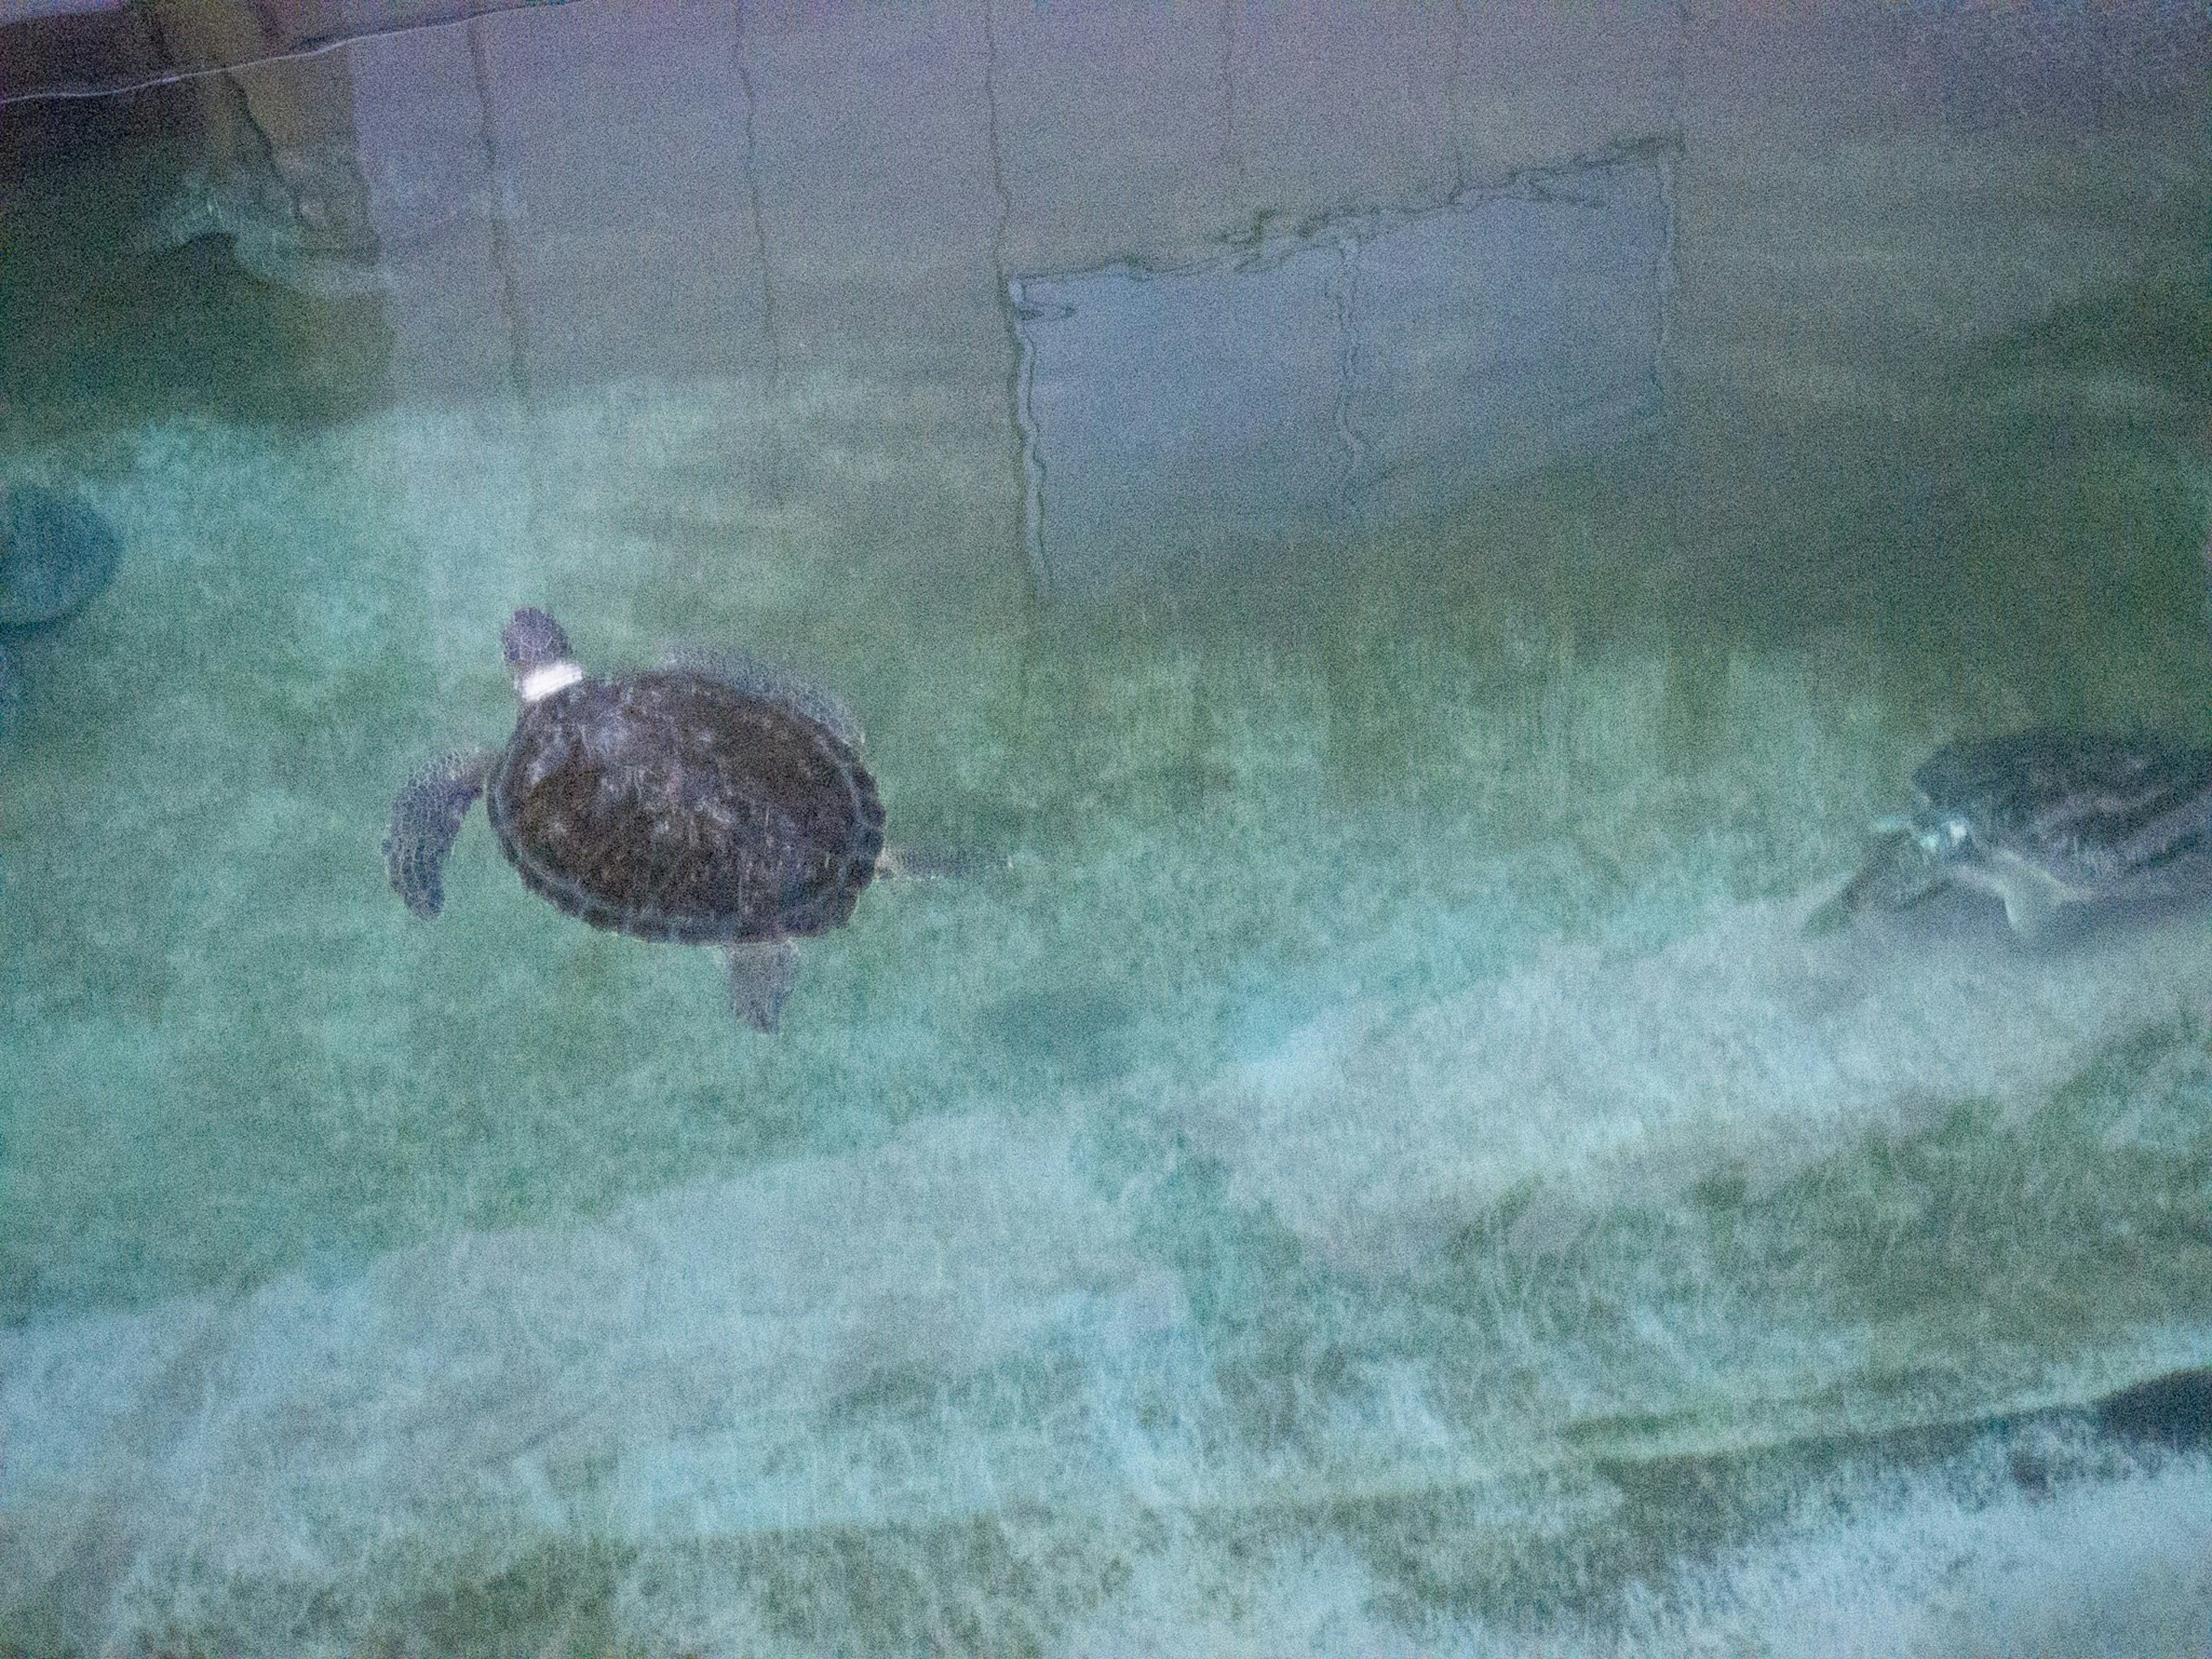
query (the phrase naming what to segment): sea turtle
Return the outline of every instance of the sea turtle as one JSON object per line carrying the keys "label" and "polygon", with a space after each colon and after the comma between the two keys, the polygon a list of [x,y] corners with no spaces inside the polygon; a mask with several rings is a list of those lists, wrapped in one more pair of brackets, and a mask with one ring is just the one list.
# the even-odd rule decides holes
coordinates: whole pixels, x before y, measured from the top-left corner
{"label": "sea turtle", "polygon": [[2185,873],[2202,882],[2212,870],[2212,750],[2141,736],[2042,727],[1996,737],[1957,741],[1938,749],[1912,775],[1916,802],[1911,813],[1876,823],[1873,844],[1857,872],[1812,919],[1816,932],[1839,925],[1866,908],[1904,909],[1953,884],[1983,890],[2001,897],[2014,932],[2026,939],[2042,933],[2063,908],[2175,890]]}
{"label": "sea turtle", "polygon": [[841,703],[743,656],[682,658],[658,669],[589,676],[572,658],[566,634],[544,611],[521,609],[503,630],[504,657],[520,701],[520,718],[502,750],[447,755],[417,771],[396,796],[384,847],[389,882],[416,915],[434,918],[443,906],[442,867],[471,805],[481,793],[501,849],[531,890],[590,924],[652,940],[721,946],[727,953],[732,1011],[757,1030],[774,1031],[796,973],[794,939],[843,926],[872,878],[900,866],[884,848],[884,813],[876,782],[860,757],[861,730]]}
{"label": "sea turtle", "polygon": [[104,519],[74,496],[34,485],[16,485],[0,495],[0,730],[9,724],[21,689],[21,676],[8,641],[53,627],[80,612],[112,578],[118,554],[118,540]]}

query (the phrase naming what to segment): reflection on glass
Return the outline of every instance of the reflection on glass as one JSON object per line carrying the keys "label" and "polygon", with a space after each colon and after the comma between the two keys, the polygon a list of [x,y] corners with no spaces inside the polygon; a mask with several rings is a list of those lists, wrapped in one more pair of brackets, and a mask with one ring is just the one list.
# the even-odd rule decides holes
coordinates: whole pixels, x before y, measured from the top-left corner
{"label": "reflection on glass", "polygon": [[1027,477],[1029,554],[1038,582],[1052,593],[1169,580],[1195,552],[1277,546],[1286,538],[1417,519],[1456,503],[1483,482],[1528,472],[1631,433],[1656,410],[1671,229],[1664,151],[1654,149],[1528,174],[1509,188],[1469,193],[1433,210],[1328,219],[1316,227],[1267,234],[1202,264],[1160,271],[1133,266],[1009,280],[1018,347],[1017,412]]}

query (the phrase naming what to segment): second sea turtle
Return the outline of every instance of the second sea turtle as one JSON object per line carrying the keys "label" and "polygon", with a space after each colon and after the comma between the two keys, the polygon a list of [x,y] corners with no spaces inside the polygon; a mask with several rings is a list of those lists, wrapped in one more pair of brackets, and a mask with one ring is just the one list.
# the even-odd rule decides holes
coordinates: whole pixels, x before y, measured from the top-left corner
{"label": "second sea turtle", "polygon": [[2212,750],[2146,736],[2048,726],[1947,744],[1913,774],[1914,805],[1908,814],[1879,822],[1866,860],[1840,892],[1812,918],[1816,932],[1840,924],[1867,909],[1903,910],[1949,887],[1978,890],[1998,896],[2016,934],[2039,936],[2063,912],[2172,890],[2212,871]]}

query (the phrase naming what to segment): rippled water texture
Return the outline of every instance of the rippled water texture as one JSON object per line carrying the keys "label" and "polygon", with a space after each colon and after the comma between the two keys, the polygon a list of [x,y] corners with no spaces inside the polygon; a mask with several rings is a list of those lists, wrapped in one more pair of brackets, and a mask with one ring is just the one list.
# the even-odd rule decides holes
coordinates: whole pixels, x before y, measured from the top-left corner
{"label": "rippled water texture", "polygon": [[[2140,905],[2027,944],[1971,896],[1820,936],[1803,931],[1937,744],[2052,720],[2212,741],[2212,341],[2202,9],[1942,6],[1082,9],[968,3],[836,15],[573,1],[365,35],[277,65],[163,82],[219,41],[94,45],[131,15],[1,29],[0,480],[76,501],[114,533],[113,581],[66,620],[5,641],[17,689],[0,726],[0,1654],[2172,1654],[2212,1642],[2212,923],[2201,904]],[[503,741],[515,714],[499,632],[518,605],[547,607],[595,670],[686,647],[753,652],[852,705],[899,846],[977,854],[960,879],[871,887],[848,927],[808,943],[778,1035],[732,1019],[719,957],[588,929],[525,890],[479,815],[463,830],[434,923],[393,896],[378,850],[394,790],[428,757]],[[312,46],[374,19],[268,5],[248,50]]]}

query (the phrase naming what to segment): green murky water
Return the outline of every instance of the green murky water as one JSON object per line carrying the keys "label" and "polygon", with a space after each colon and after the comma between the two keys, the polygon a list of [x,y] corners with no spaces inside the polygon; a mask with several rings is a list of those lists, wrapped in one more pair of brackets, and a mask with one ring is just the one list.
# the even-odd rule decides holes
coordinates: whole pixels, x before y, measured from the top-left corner
{"label": "green murky water", "polygon": [[[1148,479],[1209,440],[1188,433],[1099,489],[1126,509],[1106,527],[1053,518],[1134,414],[1042,431],[1043,543],[1109,529],[1121,576],[1042,586],[1026,532],[1018,349],[1080,393],[1100,365],[1009,310],[1007,276],[1105,265],[1249,271],[1247,207],[1297,222],[1291,252],[1392,246],[1344,212],[1462,205],[1499,133],[1445,98],[1461,177],[1407,183],[1409,138],[1380,115],[1324,179],[1291,24],[1264,27],[1243,97],[1314,173],[1128,142],[1190,194],[1167,228],[1115,207],[1118,163],[1045,96],[1115,32],[1070,45],[1048,18],[985,41],[954,14],[737,32],[744,107],[542,104],[562,60],[630,38],[580,3],[573,40],[513,16],[400,38],[353,69],[364,173],[376,189],[372,94],[478,39],[493,180],[352,292],[246,262],[247,236],[150,246],[140,230],[189,162],[173,89],[81,111],[13,106],[0,243],[0,470],[81,494],[124,538],[122,573],[85,616],[20,647],[25,690],[0,752],[0,1651],[764,1653],[2197,1652],[2212,1617],[2202,1436],[2168,1455],[2100,1433],[2090,1401],[2212,1358],[2212,939],[2185,908],[2027,949],[1990,913],[1808,942],[1797,929],[1936,742],[2052,718],[2212,738],[2205,552],[2212,341],[2201,240],[2212,168],[2190,100],[2142,94],[2081,123],[1884,124],[1800,137],[1710,64],[1658,139],[1667,220],[1648,409],[1545,462],[1499,474],[1471,450],[1402,513],[1256,532],[1145,516]],[[399,908],[377,854],[392,790],[424,755],[502,738],[514,715],[497,633],[519,604],[547,605],[591,666],[640,663],[682,641],[743,645],[832,685],[861,715],[896,840],[1004,857],[972,882],[872,890],[849,928],[810,944],[783,1030],[763,1039],[729,1018],[717,958],[591,932],[526,894],[478,819],[462,836],[434,926]],[[921,66],[879,127],[845,95],[904,50]],[[725,224],[681,159],[701,131],[728,137]],[[1377,77],[1378,21],[1335,40],[1346,84]],[[1316,288],[1342,317],[1381,288],[1379,257]],[[1423,332],[1352,340],[1413,379]],[[1524,166],[1602,149],[1528,131]]]}

